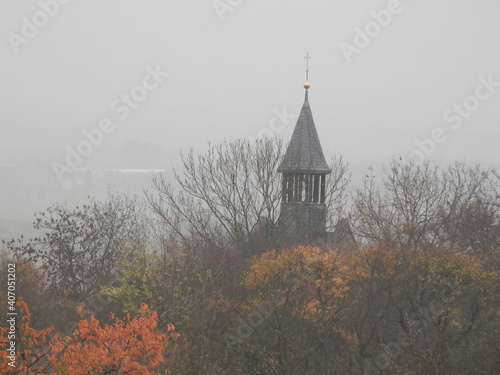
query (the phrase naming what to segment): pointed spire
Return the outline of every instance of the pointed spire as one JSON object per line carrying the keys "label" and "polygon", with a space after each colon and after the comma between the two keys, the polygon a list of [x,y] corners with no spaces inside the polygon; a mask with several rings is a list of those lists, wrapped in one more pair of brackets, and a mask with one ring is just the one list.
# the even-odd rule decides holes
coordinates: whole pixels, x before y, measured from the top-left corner
{"label": "pointed spire", "polygon": [[[326,162],[319,139],[308,100],[308,92],[310,85],[308,81],[304,82],[305,94],[305,99],[290,142],[285,154],[283,161],[278,169],[278,172],[322,173],[331,173],[331,169]],[[310,55],[308,53],[305,58],[307,59],[306,72],[306,78],[308,78],[308,72]]]}

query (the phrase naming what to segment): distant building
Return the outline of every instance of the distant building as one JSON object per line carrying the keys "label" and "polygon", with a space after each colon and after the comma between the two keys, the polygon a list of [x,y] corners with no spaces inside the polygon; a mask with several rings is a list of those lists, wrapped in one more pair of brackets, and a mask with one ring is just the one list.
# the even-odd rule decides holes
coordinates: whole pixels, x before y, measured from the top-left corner
{"label": "distant building", "polygon": [[311,244],[335,248],[341,251],[346,251],[356,249],[357,245],[347,220],[341,218],[332,232],[328,232],[326,226],[327,208],[326,204],[327,182],[327,176],[332,172],[325,159],[312,114],[308,99],[309,82],[304,83],[305,93],[305,99],[291,139],[283,160],[278,170],[282,177],[282,194],[280,216],[280,230],[292,243]]}

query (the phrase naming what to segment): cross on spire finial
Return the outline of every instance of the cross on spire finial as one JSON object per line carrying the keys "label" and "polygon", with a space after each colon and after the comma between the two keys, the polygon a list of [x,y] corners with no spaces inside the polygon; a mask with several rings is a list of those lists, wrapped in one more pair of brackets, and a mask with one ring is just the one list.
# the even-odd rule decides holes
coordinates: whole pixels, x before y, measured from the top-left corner
{"label": "cross on spire finial", "polygon": [[[311,57],[310,58],[308,51],[306,55],[304,58],[305,60],[306,58],[306,80],[304,84],[304,87],[307,91],[310,88],[310,83],[308,81],[309,65],[309,61]],[[307,92],[306,93],[306,98],[307,96]]]}
{"label": "cross on spire finial", "polygon": [[310,57],[308,51],[306,55],[304,58],[305,60],[306,58],[306,81],[308,81],[309,64],[309,60],[311,59],[311,55]]}

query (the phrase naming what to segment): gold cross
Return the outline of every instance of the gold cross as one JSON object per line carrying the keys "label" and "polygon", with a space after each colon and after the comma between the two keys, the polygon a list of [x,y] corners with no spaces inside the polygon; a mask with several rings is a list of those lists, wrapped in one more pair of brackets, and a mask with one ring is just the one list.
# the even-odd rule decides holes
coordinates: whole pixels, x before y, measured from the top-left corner
{"label": "gold cross", "polygon": [[311,58],[309,55],[308,51],[306,55],[304,58],[305,60],[306,58],[306,82],[308,79],[309,63],[309,61]]}

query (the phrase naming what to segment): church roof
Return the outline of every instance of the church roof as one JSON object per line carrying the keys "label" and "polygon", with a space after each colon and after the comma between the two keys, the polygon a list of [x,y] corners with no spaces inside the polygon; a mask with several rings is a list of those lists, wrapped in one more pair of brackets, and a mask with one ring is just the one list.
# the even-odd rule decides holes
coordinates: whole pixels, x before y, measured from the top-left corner
{"label": "church roof", "polygon": [[331,169],[326,162],[319,139],[308,100],[308,92],[306,89],[305,100],[291,139],[282,162],[277,172],[324,173],[331,173]]}
{"label": "church roof", "polygon": [[341,251],[352,251],[358,249],[358,246],[353,234],[347,218],[341,218],[335,227],[333,232],[327,232],[327,241],[330,246],[335,249]]}

